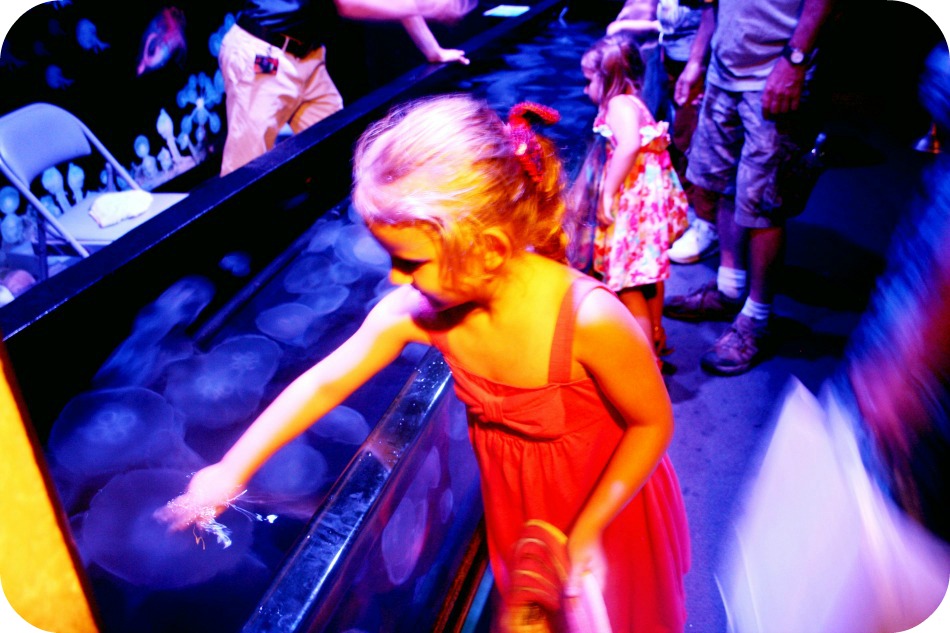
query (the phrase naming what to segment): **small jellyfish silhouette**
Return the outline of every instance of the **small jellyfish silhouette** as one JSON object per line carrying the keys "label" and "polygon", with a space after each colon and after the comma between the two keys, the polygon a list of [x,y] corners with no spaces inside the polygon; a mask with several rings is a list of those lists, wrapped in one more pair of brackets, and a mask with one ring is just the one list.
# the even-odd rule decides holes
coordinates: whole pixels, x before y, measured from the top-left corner
{"label": "small jellyfish silhouette", "polygon": [[61,68],[55,65],[51,65],[47,67],[45,74],[46,83],[51,89],[58,90],[64,90],[70,87],[75,81],[64,76]]}
{"label": "small jellyfish silhouette", "polygon": [[24,241],[25,233],[25,229],[23,219],[19,215],[13,214],[5,216],[0,223],[0,236],[2,236],[3,244],[9,246],[19,244]]}
{"label": "small jellyfish silhouette", "polygon": [[258,335],[244,335],[228,339],[218,345],[207,354],[193,357],[170,364],[167,368],[165,395],[169,402],[185,415],[188,423],[207,428],[223,428],[247,419],[258,410],[265,387],[276,372],[281,354],[280,347],[267,337]]}
{"label": "small jellyfish silhouette", "polygon": [[161,170],[166,172],[172,169],[173,163],[172,157],[167,147],[163,147],[159,152],[157,158]]}
{"label": "small jellyfish silhouette", "polygon": [[47,446],[49,453],[56,463],[74,473],[89,476],[117,473],[131,468],[167,465],[166,460],[180,454],[183,446],[183,426],[172,408],[162,396],[148,389],[134,387],[85,392],[69,401],[52,426]]}
{"label": "small jellyfish silhouette", "polygon": [[285,275],[283,282],[284,288],[289,293],[305,294],[319,291],[327,282],[332,263],[330,259],[324,256],[316,255],[309,255],[297,259]]}
{"label": "small jellyfish silhouette", "polygon": [[329,284],[318,291],[303,295],[298,300],[299,302],[306,305],[317,315],[326,315],[331,314],[340,308],[349,296],[350,292],[346,286],[334,284]]}
{"label": "small jellyfish silhouette", "polygon": [[251,258],[249,254],[242,252],[233,252],[225,255],[218,264],[221,269],[230,273],[236,277],[245,277],[251,273]]}
{"label": "small jellyfish silhouette", "polygon": [[110,46],[98,38],[97,27],[89,19],[83,18],[77,22],[76,29],[76,40],[82,49],[96,53],[102,52]]}
{"label": "small jellyfish silhouette", "polygon": [[187,484],[186,472],[170,469],[148,469],[134,471],[114,477],[93,497],[82,525],[81,545],[83,558],[94,562],[110,573],[134,585],[154,589],[172,589],[200,584],[238,565],[251,546],[253,523],[232,510],[225,511],[217,520],[229,528],[231,545],[226,548],[216,542],[214,536],[191,530],[173,532],[153,516],[156,511],[182,492]]}
{"label": "small jellyfish silhouette", "polygon": [[309,432],[318,438],[353,445],[361,444],[369,434],[371,429],[364,416],[354,409],[340,404],[325,415],[310,427]]}
{"label": "small jellyfish silhouette", "polygon": [[298,345],[309,345],[307,334],[319,314],[309,307],[300,303],[289,302],[277,305],[262,312],[256,317],[255,324],[261,332],[280,342]]}
{"label": "small jellyfish silhouette", "polygon": [[133,170],[139,173],[141,177],[147,180],[153,178],[158,175],[158,167],[156,158],[150,155],[150,144],[147,137],[143,135],[138,135],[133,142],[135,154],[143,161]]}
{"label": "small jellyfish silhouette", "polygon": [[272,500],[277,501],[291,500],[316,494],[327,482],[328,465],[326,460],[320,451],[300,440],[295,440],[284,446],[268,459],[248,483],[248,497],[265,504]]}
{"label": "small jellyfish silhouette", "polygon": [[236,22],[235,16],[231,13],[226,13],[224,17],[223,24],[213,33],[209,37],[208,45],[210,54],[216,59],[218,58],[222,41],[226,34]]}
{"label": "small jellyfish silhouette", "polygon": [[0,211],[5,215],[9,215],[16,212],[20,205],[20,196],[18,190],[11,186],[5,186],[0,189]]}
{"label": "small jellyfish silhouette", "polygon": [[426,500],[416,500],[407,495],[400,502],[397,508],[383,530],[381,538],[381,552],[388,578],[394,586],[402,585],[411,575],[417,563],[425,542],[428,507]]}
{"label": "small jellyfish silhouette", "polygon": [[77,204],[83,200],[85,196],[84,188],[85,180],[85,173],[82,168],[70,162],[67,168],[67,183]]}
{"label": "small jellyfish silhouette", "polygon": [[55,167],[50,167],[43,171],[41,177],[41,182],[43,186],[55,199],[59,206],[64,212],[70,209],[72,205],[68,200],[65,189],[65,184],[62,173]]}
{"label": "small jellyfish silhouette", "polygon": [[173,163],[177,163],[181,161],[182,157],[176,143],[174,131],[174,123],[166,110],[162,108],[156,121],[156,130],[159,134],[166,142],[166,146],[171,154]]}
{"label": "small jellyfish silhouette", "polygon": [[[40,201],[44,209],[45,209],[54,216],[57,217],[62,215],[64,211],[56,202],[52,195],[47,195],[40,197]],[[35,213],[37,212],[31,204],[29,207]]]}

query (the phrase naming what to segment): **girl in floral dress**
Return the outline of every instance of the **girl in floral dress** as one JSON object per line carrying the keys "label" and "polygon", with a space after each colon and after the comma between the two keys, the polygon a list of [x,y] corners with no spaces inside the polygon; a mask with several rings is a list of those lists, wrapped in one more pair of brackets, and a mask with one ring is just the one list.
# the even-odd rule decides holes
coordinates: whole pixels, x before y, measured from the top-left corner
{"label": "girl in floral dress", "polygon": [[659,356],[668,352],[661,320],[665,280],[670,276],[669,248],[688,226],[686,196],[671,163],[667,148],[670,142],[667,122],[656,122],[639,94],[644,72],[644,65],[635,41],[623,32],[599,39],[582,57],[582,69],[588,81],[585,92],[598,107],[593,132],[606,139],[606,161],[600,175],[597,198],[589,203],[596,206],[596,226],[593,250],[593,273],[618,295],[653,342]]}

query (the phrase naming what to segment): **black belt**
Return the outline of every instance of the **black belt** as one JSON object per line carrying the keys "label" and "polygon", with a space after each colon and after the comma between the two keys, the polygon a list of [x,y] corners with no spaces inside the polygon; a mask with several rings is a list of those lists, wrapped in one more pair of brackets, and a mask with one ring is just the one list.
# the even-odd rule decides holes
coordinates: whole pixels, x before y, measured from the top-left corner
{"label": "black belt", "polygon": [[262,40],[298,58],[303,58],[321,46],[322,42],[305,42],[286,34],[269,30],[261,26],[255,22],[243,17],[237,20],[238,26],[257,38]]}

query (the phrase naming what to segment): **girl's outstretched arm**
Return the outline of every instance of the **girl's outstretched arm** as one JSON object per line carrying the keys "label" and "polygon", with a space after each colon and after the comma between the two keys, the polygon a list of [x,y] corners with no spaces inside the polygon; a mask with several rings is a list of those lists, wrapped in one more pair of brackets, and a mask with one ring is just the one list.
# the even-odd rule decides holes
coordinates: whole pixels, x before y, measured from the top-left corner
{"label": "girl's outstretched arm", "polygon": [[593,572],[602,580],[600,545],[602,532],[631,499],[638,493],[664,455],[671,440],[673,431],[672,404],[652,353],[652,345],[625,306],[610,293],[595,291],[584,300],[578,312],[574,352],[577,359],[588,371],[626,424],[622,439],[568,535],[568,550],[572,567],[567,590],[578,588],[581,576],[586,572]]}
{"label": "girl's outstretched arm", "polygon": [[616,198],[621,186],[633,167],[641,145],[640,127],[642,123],[639,108],[634,100],[625,95],[617,95],[608,102],[605,120],[613,135],[614,149],[605,173],[600,207],[601,213],[599,219],[602,224],[611,224],[615,219],[613,208]]}
{"label": "girl's outstretched arm", "polygon": [[412,320],[416,294],[408,287],[401,287],[385,297],[374,307],[358,330],[339,347],[288,385],[245,431],[219,462],[199,471],[193,476],[185,493],[155,515],[175,529],[181,529],[200,519],[210,519],[210,507],[216,515],[225,508],[229,499],[241,492],[254,473],[278,450],[343,401],[354,391],[397,357],[408,342],[428,342],[423,332]]}

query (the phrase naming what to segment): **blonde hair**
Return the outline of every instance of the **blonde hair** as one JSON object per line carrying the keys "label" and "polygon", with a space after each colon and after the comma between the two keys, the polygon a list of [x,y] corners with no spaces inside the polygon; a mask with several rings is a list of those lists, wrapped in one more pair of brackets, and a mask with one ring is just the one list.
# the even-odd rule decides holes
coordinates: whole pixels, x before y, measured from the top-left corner
{"label": "blonde hair", "polygon": [[596,41],[581,58],[581,67],[586,71],[601,78],[602,93],[598,102],[604,105],[612,98],[620,94],[638,94],[642,88],[645,66],[639,47],[634,39],[629,33],[623,31],[603,37]]}
{"label": "blonde hair", "polygon": [[477,250],[482,232],[495,226],[504,230],[515,250],[529,250],[559,261],[565,261],[566,236],[562,223],[565,212],[561,163],[550,140],[538,135],[542,150],[541,182],[534,182],[515,155],[506,125],[486,102],[461,94],[426,98],[397,107],[362,134],[355,151],[353,205],[368,224],[402,225],[427,228],[440,240],[448,278],[456,280],[469,269],[468,256]]}

